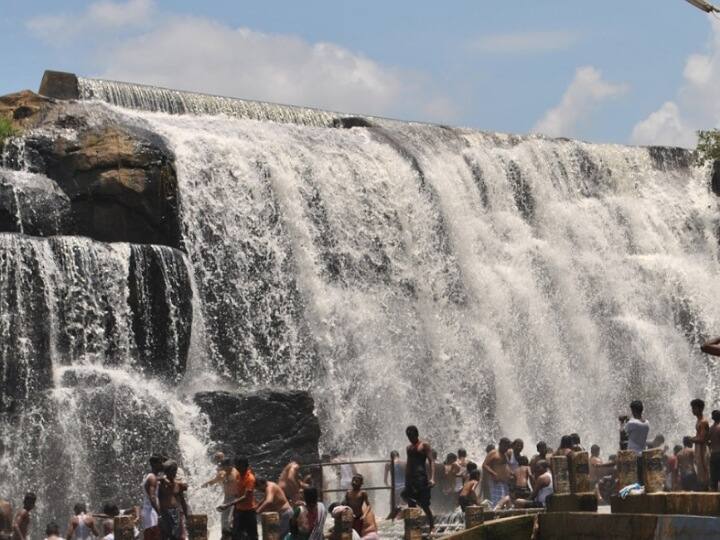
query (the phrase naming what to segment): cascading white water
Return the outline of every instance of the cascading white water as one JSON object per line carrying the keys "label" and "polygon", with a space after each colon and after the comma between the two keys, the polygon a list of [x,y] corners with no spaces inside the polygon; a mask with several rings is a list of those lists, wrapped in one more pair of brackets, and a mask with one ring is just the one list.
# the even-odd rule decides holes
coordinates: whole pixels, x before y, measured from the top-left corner
{"label": "cascading white water", "polygon": [[485,134],[468,130],[381,120],[370,128],[328,129],[219,117],[129,113],[165,137],[177,156],[184,232],[210,337],[210,360],[223,372],[257,385],[282,384],[311,388],[316,398],[327,445],[383,451],[402,443],[403,426],[416,421],[441,449],[465,445],[476,452],[502,434],[554,441],[563,433],[579,431],[586,441],[614,447],[618,414],[625,412],[630,399],[644,399],[654,432],[676,439],[692,427],[688,401],[699,395],[715,405],[716,369],[697,351],[700,340],[720,325],[720,310],[707,293],[718,283],[718,203],[708,187],[707,171],[690,167],[688,152]]}

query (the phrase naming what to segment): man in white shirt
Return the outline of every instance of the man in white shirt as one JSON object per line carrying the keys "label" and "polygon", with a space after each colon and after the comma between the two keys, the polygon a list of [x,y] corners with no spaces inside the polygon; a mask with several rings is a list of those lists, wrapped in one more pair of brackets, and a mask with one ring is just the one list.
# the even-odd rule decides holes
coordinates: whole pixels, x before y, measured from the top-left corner
{"label": "man in white shirt", "polygon": [[649,432],[649,422],[642,418],[643,410],[643,405],[641,401],[637,400],[630,404],[632,418],[628,421],[624,423],[622,430],[627,439],[627,449],[633,451],[638,457],[638,480],[642,485],[642,451],[645,449]]}

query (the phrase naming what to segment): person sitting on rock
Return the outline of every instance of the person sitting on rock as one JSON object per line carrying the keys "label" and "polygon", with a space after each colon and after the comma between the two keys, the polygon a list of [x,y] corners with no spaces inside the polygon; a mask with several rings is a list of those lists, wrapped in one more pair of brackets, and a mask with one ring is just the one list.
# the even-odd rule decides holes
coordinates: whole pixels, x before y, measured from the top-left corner
{"label": "person sitting on rock", "polygon": [[534,473],[536,480],[534,484],[532,492],[529,499],[518,499],[513,502],[516,508],[544,508],[547,504],[547,499],[553,492],[553,482],[549,464],[546,460],[541,460],[536,463]]}
{"label": "person sitting on rock", "polygon": [[470,471],[469,478],[464,484],[458,496],[458,503],[462,511],[465,512],[465,509],[469,506],[474,506],[478,504],[478,498],[477,494],[481,476],[479,471],[476,467],[474,470]]}

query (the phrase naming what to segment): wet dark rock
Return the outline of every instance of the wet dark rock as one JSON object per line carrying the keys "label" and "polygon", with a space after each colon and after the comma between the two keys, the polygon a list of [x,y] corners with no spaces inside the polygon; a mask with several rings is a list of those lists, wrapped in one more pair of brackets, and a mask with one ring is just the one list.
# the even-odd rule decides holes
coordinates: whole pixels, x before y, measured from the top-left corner
{"label": "wet dark rock", "polygon": [[88,106],[72,102],[55,101],[27,92],[0,97],[0,115],[11,119],[24,144],[14,144],[12,138],[5,142],[5,167],[41,173],[55,181],[70,200],[72,219],[61,233],[83,235],[100,241],[166,245],[177,248],[182,247],[177,205],[177,182],[173,155],[161,137],[143,128],[125,123],[112,115],[90,115]]}
{"label": "wet dark rock", "polygon": [[0,170],[0,232],[18,232],[35,236],[49,236],[59,234],[72,228],[71,207],[69,198],[59,187],[55,182],[42,175],[24,172],[5,170]]}
{"label": "wet dark rock", "polygon": [[661,170],[686,169],[691,166],[693,158],[693,152],[687,149],[678,147],[668,147],[652,146],[647,149],[655,167]]}
{"label": "wet dark rock", "polygon": [[373,127],[373,125],[368,119],[361,117],[343,117],[333,119],[332,126],[335,128],[350,129],[354,127]]}
{"label": "wet dark rock", "polygon": [[266,390],[252,393],[204,392],[196,394],[195,401],[210,420],[210,436],[218,448],[229,454],[247,456],[251,461],[251,465],[257,474],[276,480],[284,466],[296,455],[303,464],[319,462],[318,448],[320,433],[319,421],[315,415],[313,398],[305,391],[274,391]]}
{"label": "wet dark rock", "polygon": [[712,192],[716,195],[720,196],[720,161],[716,160],[713,164],[711,176],[711,186]]}

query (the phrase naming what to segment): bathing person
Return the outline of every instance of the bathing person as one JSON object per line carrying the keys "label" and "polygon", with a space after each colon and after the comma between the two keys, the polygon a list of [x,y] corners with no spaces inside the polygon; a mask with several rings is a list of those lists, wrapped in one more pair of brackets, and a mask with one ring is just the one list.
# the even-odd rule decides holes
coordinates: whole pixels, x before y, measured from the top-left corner
{"label": "bathing person", "polygon": [[[385,485],[389,486],[390,469],[392,465],[394,473],[394,478],[395,500],[393,501],[396,507],[398,498],[404,489],[405,487],[405,469],[406,465],[405,462],[400,460],[400,454],[396,449],[391,452],[391,463],[385,464],[384,481]],[[391,509],[391,516],[394,511],[396,509]]]}
{"label": "bathing person", "polygon": [[0,540],[11,540],[13,533],[13,515],[12,506],[10,502],[1,498],[0,499]]}
{"label": "bathing person", "polygon": [[23,508],[18,511],[13,522],[13,540],[28,540],[30,527],[30,512],[34,509],[36,501],[36,494],[29,492],[24,496],[23,503]]}
{"label": "bathing person", "polygon": [[103,535],[102,540],[114,540],[114,524],[113,520],[109,519],[105,519],[102,524],[103,531]]}
{"label": "bathing person", "polygon": [[720,337],[716,337],[705,342],[701,347],[701,351],[708,354],[715,356],[720,356]]}
{"label": "bathing person", "polygon": [[458,462],[457,454],[449,453],[446,457],[443,467],[442,481],[440,485],[442,491],[444,495],[450,496],[454,499],[458,491],[456,491],[457,484],[457,480],[461,478],[461,468]]}
{"label": "bathing person", "polygon": [[584,451],[583,447],[581,445],[581,441],[580,437],[578,433],[571,433],[570,436],[572,443],[572,448],[573,452]]}
{"label": "bathing person", "polygon": [[536,444],[537,454],[533,456],[530,462],[530,467],[534,472],[534,467],[537,462],[541,460],[547,460],[547,455],[549,450],[546,441],[541,441]]}
{"label": "bathing person", "polygon": [[524,443],[523,440],[518,438],[513,441],[511,445],[510,451],[508,453],[508,463],[512,471],[515,471],[519,465],[519,461],[518,460],[524,447]]}
{"label": "bathing person", "polygon": [[673,452],[668,458],[666,462],[666,483],[667,491],[676,491],[681,488],[679,476],[678,457],[679,452],[684,448],[680,445],[674,445]]}
{"label": "bathing person", "polygon": [[364,507],[370,508],[370,504],[368,495],[366,491],[362,490],[362,486],[364,480],[362,474],[355,474],[352,479],[351,484],[351,489],[347,491],[342,504],[351,508],[353,512],[354,519],[353,524],[353,528],[358,534],[362,534],[364,513]]}
{"label": "bathing person", "polygon": [[627,449],[633,451],[637,457],[637,462],[638,482],[642,484],[642,465],[642,453],[646,446],[649,429],[649,422],[642,417],[644,408],[641,401],[637,400],[630,403],[632,418],[623,424],[621,439],[626,435],[627,441]]}
{"label": "bathing person", "polygon": [[323,503],[319,501],[319,495],[316,487],[306,487],[303,492],[304,500],[304,506],[300,506],[301,510],[298,520],[300,532],[305,533],[308,540],[323,540],[324,536],[324,527],[327,514],[327,511]]}
{"label": "bathing person", "polygon": [[696,417],[696,434],[692,441],[694,444],[695,458],[698,486],[698,490],[702,491],[706,491],[708,487],[710,478],[709,469],[708,441],[709,439],[709,424],[704,415],[705,402],[700,399],[695,399],[691,401],[692,414]]}
{"label": "bathing person", "polygon": [[[216,457],[223,456],[218,466],[218,473],[215,478],[203,484],[203,486],[214,485],[218,483],[222,483],[224,497],[223,504],[238,497],[237,490],[239,474],[236,468],[234,467],[230,458],[225,458],[221,452],[217,452]],[[232,507],[228,507],[221,515],[221,538],[226,539],[232,537],[233,521],[233,514]]]}
{"label": "bathing person", "polygon": [[489,494],[489,499],[494,507],[500,500],[509,494],[509,484],[511,473],[507,457],[507,453],[510,448],[511,444],[510,440],[506,438],[501,438],[497,449],[491,451],[486,457],[482,467],[482,470],[488,482]]}
{"label": "bathing person", "polygon": [[158,495],[159,477],[163,469],[164,458],[158,454],[154,454],[149,459],[149,464],[152,471],[145,476],[142,483],[143,495],[143,502],[141,512],[141,525],[143,529],[143,540],[159,540],[161,535],[159,525],[159,506]]}
{"label": "bathing person", "polygon": [[693,442],[692,437],[687,436],[683,438],[683,444],[684,448],[678,453],[678,465],[680,480],[680,484],[683,491],[696,491],[698,487],[696,470],[695,465],[696,462],[693,447]]}
{"label": "bathing person", "polygon": [[243,536],[247,536],[248,540],[257,540],[258,536],[254,494],[256,479],[254,474],[250,468],[248,460],[242,456],[235,459],[235,466],[239,473],[237,485],[237,494],[236,498],[221,505],[217,509],[221,512],[234,505],[232,540],[242,540]]}
{"label": "bathing person", "polygon": [[301,491],[309,486],[309,484],[304,482],[300,475],[300,464],[298,459],[294,459],[289,463],[287,464],[281,473],[277,483],[284,492],[290,504],[294,504],[302,499],[302,495]]}
{"label": "bathing person", "polygon": [[362,529],[360,533],[361,540],[379,540],[378,532],[378,528],[376,518],[372,508],[367,508],[364,514],[363,521],[363,525]]}
{"label": "bathing person", "polygon": [[169,460],[164,463],[164,477],[160,480],[158,490],[159,510],[159,521],[162,540],[181,540],[183,537],[183,520],[187,518],[188,512],[187,505],[185,500],[184,493],[187,489],[188,485],[176,479],[178,466],[175,461]]}
{"label": "bathing person", "polygon": [[70,540],[74,538],[77,540],[87,540],[99,536],[99,532],[96,526],[94,516],[86,514],[87,509],[85,503],[78,503],[74,505],[74,516],[70,519],[66,536],[66,540]]}
{"label": "bathing person", "polygon": [[223,452],[216,452],[213,457],[213,462],[217,465],[217,470],[216,475],[211,479],[207,481],[200,486],[201,488],[205,488],[210,486],[219,484],[224,482],[225,477],[226,473],[222,463],[225,461],[225,456]]}
{"label": "bathing person", "polygon": [[62,540],[59,530],[59,525],[55,522],[51,522],[47,524],[45,531],[46,535],[45,540]]}
{"label": "bathing person", "polygon": [[459,469],[455,478],[454,486],[455,488],[455,493],[458,493],[462,490],[464,483],[467,479],[467,462],[468,464],[467,452],[464,448],[460,448],[457,452],[458,457],[457,462]]}
{"label": "bathing person", "polygon": [[518,459],[519,461],[518,466],[513,473],[513,478],[511,494],[513,499],[526,499],[530,498],[532,492],[531,487],[531,481],[532,473],[529,466],[529,462],[526,456],[520,455]]}
{"label": "bathing person", "polygon": [[540,459],[535,465],[534,474],[536,478],[530,500],[521,499],[515,500],[515,506],[521,508],[542,508],[546,506],[548,496],[552,495],[553,491],[553,487],[552,476],[548,462]]}
{"label": "bathing person", "polygon": [[718,491],[718,485],[720,482],[720,410],[712,410],[711,417],[714,423],[709,430],[710,452],[710,491]]}
{"label": "bathing person", "polygon": [[431,496],[431,489],[434,485],[435,467],[430,444],[419,439],[419,432],[417,426],[411,425],[406,428],[406,435],[410,443],[406,449],[406,471],[405,475],[406,485],[402,495],[410,507],[420,507],[426,514],[431,531],[434,527],[434,517],[430,508]]}
{"label": "bathing person", "polygon": [[464,513],[466,508],[467,507],[477,505],[478,501],[477,492],[481,477],[479,469],[474,469],[469,474],[469,478],[464,484],[462,489],[458,497],[458,503]]}
{"label": "bathing person", "polygon": [[554,456],[562,456],[566,457],[573,451],[572,448],[573,447],[572,438],[570,435],[562,435],[560,443],[560,447],[555,451]]}
{"label": "bathing person", "polygon": [[261,514],[264,512],[277,512],[279,516],[279,538],[282,540],[289,531],[290,525],[290,520],[293,514],[293,511],[283,491],[278,484],[268,481],[264,478],[257,478],[255,484],[255,490],[263,494],[263,498],[258,505],[256,509],[256,514]]}

